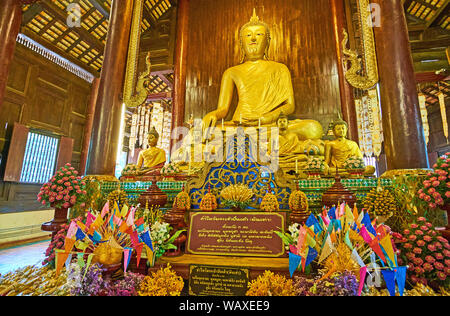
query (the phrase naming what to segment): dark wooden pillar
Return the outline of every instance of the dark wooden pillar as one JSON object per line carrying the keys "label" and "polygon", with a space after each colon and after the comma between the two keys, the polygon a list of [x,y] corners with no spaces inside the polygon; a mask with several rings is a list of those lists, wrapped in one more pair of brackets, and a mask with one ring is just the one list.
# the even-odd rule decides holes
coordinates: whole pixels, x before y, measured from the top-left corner
{"label": "dark wooden pillar", "polygon": [[16,39],[19,32],[22,20],[22,16],[21,1],[17,0],[3,0],[0,5],[0,106],[2,105],[5,92],[10,65],[13,58],[16,44]]}
{"label": "dark wooden pillar", "polygon": [[[174,75],[173,108],[172,130],[179,126],[183,126],[185,111],[186,85],[186,66],[188,38],[189,21],[189,0],[179,0],[177,7],[177,30]],[[171,148],[176,140],[172,138],[171,143]]]}
{"label": "dark wooden pillar", "polygon": [[338,62],[337,68],[339,77],[340,95],[342,115],[344,120],[348,123],[348,138],[359,143],[358,132],[358,128],[356,118],[356,111],[352,88],[345,78],[344,73],[343,54],[342,49],[343,33],[343,29],[347,29],[347,26],[345,12],[345,5],[343,0],[330,0],[330,6],[332,10],[333,18],[334,37],[336,44],[337,64]]}
{"label": "dark wooden pillar", "polygon": [[133,7],[134,0],[113,0],[111,10],[108,32],[104,55],[104,60],[100,78],[98,94],[95,111],[91,142],[88,158],[87,174],[92,175],[114,175],[119,139],[121,121],[122,97],[124,78],[126,67],[128,46],[132,19]]}
{"label": "dark wooden pillar", "polygon": [[401,169],[424,168],[429,166],[425,141],[421,118],[410,46],[409,42],[407,25],[402,0],[374,0],[380,7],[380,27],[374,27],[377,54],[380,79],[380,88],[385,150],[388,169]]}
{"label": "dark wooden pillar", "polygon": [[82,148],[80,162],[80,174],[83,175],[85,174],[90,142],[92,134],[92,129],[94,120],[95,110],[98,94],[100,79],[95,77],[92,83],[90,99],[87,113],[86,114],[86,120]]}

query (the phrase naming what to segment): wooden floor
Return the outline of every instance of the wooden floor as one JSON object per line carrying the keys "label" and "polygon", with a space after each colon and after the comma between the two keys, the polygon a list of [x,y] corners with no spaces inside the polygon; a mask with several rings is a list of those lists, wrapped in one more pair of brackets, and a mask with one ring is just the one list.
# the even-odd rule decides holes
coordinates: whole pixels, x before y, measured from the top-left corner
{"label": "wooden floor", "polygon": [[19,246],[17,246],[0,250],[0,274],[5,274],[9,272],[29,265],[40,264],[44,260],[45,256],[45,252],[48,246],[50,241],[46,240],[47,241],[42,241]]}

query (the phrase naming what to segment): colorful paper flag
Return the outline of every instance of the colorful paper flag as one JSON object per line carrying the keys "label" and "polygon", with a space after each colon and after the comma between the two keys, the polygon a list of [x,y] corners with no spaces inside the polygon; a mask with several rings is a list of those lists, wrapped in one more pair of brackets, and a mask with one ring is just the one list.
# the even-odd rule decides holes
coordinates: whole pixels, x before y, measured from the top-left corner
{"label": "colorful paper flag", "polygon": [[86,227],[90,227],[93,222],[94,222],[96,218],[91,212],[87,212],[86,223]]}
{"label": "colorful paper flag", "polygon": [[291,278],[292,278],[293,275],[295,271],[296,271],[302,260],[302,257],[291,252],[289,252],[289,270]]}
{"label": "colorful paper flag", "polygon": [[60,276],[59,275],[69,255],[69,253],[61,249],[55,249],[55,260],[56,276]]}
{"label": "colorful paper flag", "polygon": [[352,251],[351,258],[356,262],[357,262],[360,267],[364,267],[365,265],[363,261],[356,250],[357,249],[353,249]]}
{"label": "colorful paper flag", "polygon": [[64,247],[66,252],[70,252],[73,248],[74,245],[76,241],[76,239],[72,239],[72,238],[65,237],[65,242]]}
{"label": "colorful paper flag", "polygon": [[369,214],[367,213],[365,213],[361,222],[361,224],[364,224],[366,228],[372,235],[376,236],[377,234],[375,230],[372,225]]}
{"label": "colorful paper flag", "polygon": [[380,244],[383,248],[393,265],[395,265],[396,262],[395,255],[392,245],[392,243],[391,239],[389,235],[387,235],[380,240]]}
{"label": "colorful paper flag", "polygon": [[364,284],[367,271],[367,267],[365,266],[364,266],[360,268],[360,281],[358,291],[358,296],[361,296],[361,294]]}
{"label": "colorful paper flag", "polygon": [[301,226],[299,230],[299,234],[297,243],[298,253],[301,254],[304,241],[305,240],[306,230],[304,226]]}
{"label": "colorful paper flag", "polygon": [[87,272],[88,271],[92,261],[94,254],[92,253],[88,255],[88,258],[85,266],[85,270],[82,278],[83,280]]}
{"label": "colorful paper flag", "polygon": [[368,233],[366,228],[363,224],[363,226],[361,226],[360,233],[361,237],[363,238],[366,243],[371,244],[369,243],[373,240],[372,239]]}
{"label": "colorful paper flag", "polygon": [[75,236],[76,238],[76,240],[84,240],[84,239],[86,236],[84,232],[79,228],[78,228]]}
{"label": "colorful paper flag", "polygon": [[392,270],[384,270],[380,271],[382,272],[386,285],[387,288],[390,294],[390,296],[395,296],[395,286],[396,288],[395,281],[395,272]]}
{"label": "colorful paper flag", "polygon": [[81,269],[82,268],[85,266],[84,255],[83,253],[78,253],[77,256],[77,262]]}
{"label": "colorful paper flag", "polygon": [[150,233],[151,232],[147,231],[140,235],[140,236],[142,240],[151,250],[153,253],[153,247],[151,238]]}
{"label": "colorful paper flag", "polygon": [[330,220],[335,219],[336,219],[336,207],[332,206],[334,207],[331,207],[327,214],[328,214],[328,216]]}
{"label": "colorful paper flag", "polygon": [[322,248],[321,253],[319,259],[319,263],[326,259],[333,251],[333,245],[332,245],[330,236],[328,235]]}
{"label": "colorful paper flag", "polygon": [[78,229],[78,227],[75,221],[71,221],[69,228],[67,232],[66,237],[71,238],[73,238],[75,235]]}
{"label": "colorful paper flag", "polygon": [[125,218],[128,213],[129,209],[127,205],[125,204],[124,204],[120,213],[120,216],[123,218]]}
{"label": "colorful paper flag", "polygon": [[142,251],[143,249],[144,243],[140,243],[135,247],[137,259],[137,267],[139,267],[141,256]]}
{"label": "colorful paper flag", "polygon": [[309,248],[308,254],[305,261],[305,267],[309,266],[309,265],[318,255],[318,253],[314,248],[310,247]]}
{"label": "colorful paper flag", "polygon": [[373,239],[369,244],[369,245],[372,249],[384,263],[385,261],[386,263],[386,259],[382,251],[378,241],[377,239]]}
{"label": "colorful paper flag", "polygon": [[349,235],[349,230],[347,230],[344,238],[344,243],[351,249],[349,250],[353,250],[353,246],[350,240]]}
{"label": "colorful paper flag", "polygon": [[124,255],[124,272],[126,272],[128,266],[131,258],[132,248],[126,247],[125,247],[123,251]]}
{"label": "colorful paper flag", "polygon": [[395,275],[395,277],[397,284],[400,296],[403,296],[403,294],[405,286],[406,277],[407,267],[405,266],[400,266],[402,267],[397,267],[394,269]]}
{"label": "colorful paper flag", "polygon": [[109,211],[109,199],[105,204],[101,212],[101,213],[100,217],[103,218]]}

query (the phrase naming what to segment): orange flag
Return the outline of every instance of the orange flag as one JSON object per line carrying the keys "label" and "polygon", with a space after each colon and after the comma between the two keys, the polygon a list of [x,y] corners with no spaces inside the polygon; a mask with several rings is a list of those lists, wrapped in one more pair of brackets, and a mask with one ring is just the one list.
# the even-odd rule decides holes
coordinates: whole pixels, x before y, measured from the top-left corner
{"label": "orange flag", "polygon": [[74,239],[66,237],[65,240],[65,245],[64,243],[65,251],[66,252],[71,252],[76,241],[76,239]]}
{"label": "orange flag", "polygon": [[69,255],[69,252],[66,252],[61,249],[55,249],[55,260],[56,272],[56,276],[60,276],[59,275]]}
{"label": "orange flag", "polygon": [[135,247],[137,258],[137,267],[139,267],[140,260],[141,258],[141,254],[143,249],[144,243],[140,243]]}

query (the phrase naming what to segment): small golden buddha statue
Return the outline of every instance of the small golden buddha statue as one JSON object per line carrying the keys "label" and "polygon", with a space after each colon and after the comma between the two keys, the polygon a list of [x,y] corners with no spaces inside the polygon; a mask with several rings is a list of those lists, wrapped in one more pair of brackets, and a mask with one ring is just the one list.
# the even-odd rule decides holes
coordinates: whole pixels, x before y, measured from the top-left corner
{"label": "small golden buddha statue", "polygon": [[138,169],[138,175],[143,175],[150,172],[154,171],[159,170],[163,167],[166,161],[166,154],[164,150],[156,147],[157,143],[158,143],[159,135],[154,126],[148,134],[148,140],[149,148],[140,152],[138,159],[137,165]]}
{"label": "small golden buddha statue", "polygon": [[[223,126],[274,126],[281,112],[290,115],[295,111],[295,101],[290,71],[286,65],[268,59],[268,51],[271,39],[270,30],[267,24],[260,21],[254,9],[252,19],[240,29],[240,44],[244,57],[241,64],[227,69],[224,73],[222,79],[217,109],[207,114],[203,119],[203,129],[216,126],[217,121],[224,119],[228,114],[231,107],[234,87],[236,86],[239,100],[231,121],[225,122]],[[319,122],[312,120],[294,120],[288,128],[296,133],[300,140],[311,139],[320,139],[323,134],[323,128]]]}
{"label": "small golden buddha statue", "polygon": [[[346,122],[341,119],[338,120],[333,123],[333,132],[335,140],[330,141],[325,144],[325,162],[329,168],[329,172],[332,173],[336,171],[337,167],[339,174],[344,175],[349,175],[344,168],[345,161],[351,157],[356,157],[363,158],[363,155],[357,143],[353,141],[346,138],[347,136],[348,126]],[[376,169],[372,166],[366,166],[366,167],[363,173],[365,175],[373,175]]]}

